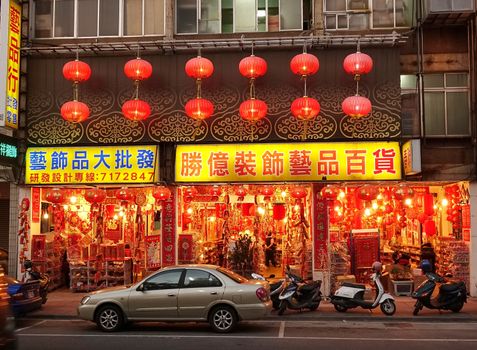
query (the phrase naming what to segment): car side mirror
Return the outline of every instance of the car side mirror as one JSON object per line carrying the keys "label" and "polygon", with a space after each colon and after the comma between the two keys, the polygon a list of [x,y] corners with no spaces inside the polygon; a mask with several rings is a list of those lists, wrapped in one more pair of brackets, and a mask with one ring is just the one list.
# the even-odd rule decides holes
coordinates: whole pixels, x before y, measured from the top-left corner
{"label": "car side mirror", "polygon": [[136,290],[139,291],[144,292],[146,290],[144,282],[143,284],[139,285]]}

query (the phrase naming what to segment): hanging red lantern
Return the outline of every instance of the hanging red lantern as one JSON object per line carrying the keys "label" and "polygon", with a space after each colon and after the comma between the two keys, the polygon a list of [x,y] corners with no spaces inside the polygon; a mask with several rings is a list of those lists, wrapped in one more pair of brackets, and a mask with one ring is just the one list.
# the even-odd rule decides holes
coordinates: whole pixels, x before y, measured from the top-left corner
{"label": "hanging red lantern", "polygon": [[291,197],[296,198],[294,199],[299,199],[303,198],[307,196],[307,190],[305,187],[299,186],[295,186],[289,189],[289,190]]}
{"label": "hanging red lantern", "polygon": [[268,108],[266,102],[256,99],[252,98],[243,102],[242,102],[239,108],[239,113],[243,119],[249,121],[254,122],[258,121],[266,116]]}
{"label": "hanging red lantern", "polygon": [[236,187],[234,193],[239,197],[243,197],[247,194],[247,190],[243,187],[239,186],[241,187]]}
{"label": "hanging red lantern", "polygon": [[93,188],[87,190],[84,195],[85,200],[92,204],[97,204],[103,202],[106,198],[107,196],[106,191],[103,190],[98,188]]}
{"label": "hanging red lantern", "polygon": [[88,107],[85,103],[74,100],[73,101],[69,101],[63,104],[61,108],[61,114],[64,120],[73,123],[79,123],[85,120],[89,117],[90,112]]}
{"label": "hanging red lantern", "polygon": [[137,81],[143,80],[149,78],[152,74],[152,66],[149,62],[138,57],[138,58],[129,61],[125,64],[124,68],[124,72],[126,76],[130,79]]}
{"label": "hanging red lantern", "polygon": [[273,205],[273,219],[276,220],[282,220],[285,218],[286,214],[286,208],[284,204],[279,203]]}
{"label": "hanging red lantern", "polygon": [[122,112],[125,117],[130,120],[135,121],[141,121],[147,119],[151,113],[150,105],[146,102],[138,99],[129,100],[124,103],[122,107]]}
{"label": "hanging red lantern", "polygon": [[214,110],[214,105],[209,100],[201,98],[195,98],[188,101],[185,106],[185,110],[187,115],[191,118],[195,120],[203,120],[209,118],[213,114]]}
{"label": "hanging red lantern", "polygon": [[116,198],[122,201],[129,201],[133,199],[134,197],[134,193],[133,195],[132,191],[127,188],[121,188],[117,190],[116,189],[115,196]]}
{"label": "hanging red lantern", "polygon": [[307,53],[302,53],[294,56],[290,62],[290,68],[294,74],[302,76],[306,76],[315,74],[319,69],[319,61],[317,57],[311,54]]}
{"label": "hanging red lantern", "polygon": [[54,188],[46,193],[45,198],[48,201],[54,204],[59,204],[64,202],[65,198],[62,190],[58,188]]}
{"label": "hanging red lantern", "polygon": [[343,67],[346,73],[354,75],[359,77],[360,75],[369,73],[373,66],[373,60],[369,55],[362,53],[360,51],[350,54],[346,56],[343,62]]}
{"label": "hanging red lantern", "polygon": [[187,61],[185,67],[185,71],[188,76],[195,79],[202,79],[207,78],[211,76],[214,70],[214,65],[209,59],[199,56],[196,57],[192,58]]}
{"label": "hanging red lantern", "polygon": [[435,215],[434,214],[434,199],[433,195],[429,193],[425,193],[424,196],[424,213],[429,216]]}
{"label": "hanging red lantern", "polygon": [[368,98],[357,95],[351,96],[346,98],[342,103],[342,109],[345,114],[351,117],[356,118],[360,118],[366,116],[370,113],[372,108],[370,100]]}
{"label": "hanging red lantern", "polygon": [[292,114],[299,120],[309,120],[315,118],[319,114],[320,110],[320,104],[316,99],[305,96],[296,99],[292,102],[291,109]]}
{"label": "hanging red lantern", "polygon": [[152,195],[157,201],[163,201],[167,200],[171,197],[171,193],[170,189],[164,186],[158,186],[154,188]]}
{"label": "hanging red lantern", "polygon": [[259,191],[260,193],[261,194],[267,197],[272,196],[275,192],[275,188],[273,186],[265,185],[261,187]]}
{"label": "hanging red lantern", "polygon": [[66,79],[72,81],[76,83],[80,83],[86,81],[90,78],[91,74],[91,68],[87,63],[77,60],[67,62],[63,67],[63,74]]}
{"label": "hanging red lantern", "polygon": [[436,226],[434,221],[432,220],[426,220],[424,223],[423,227],[423,231],[425,232],[427,236],[434,236],[436,233]]}
{"label": "hanging red lantern", "polygon": [[397,200],[402,200],[408,198],[412,198],[414,195],[414,191],[411,187],[400,185],[393,189],[393,197]]}
{"label": "hanging red lantern", "polygon": [[256,56],[252,54],[252,55],[244,58],[240,61],[239,66],[239,70],[242,75],[248,78],[254,79],[255,78],[260,77],[266,74],[267,70],[267,62],[262,58]]}
{"label": "hanging red lantern", "polygon": [[369,185],[366,185],[359,187],[356,193],[359,198],[359,199],[368,201],[376,199],[376,198],[378,194],[378,190],[375,186]]}
{"label": "hanging red lantern", "polygon": [[320,192],[321,196],[325,199],[330,200],[336,199],[339,192],[339,190],[337,187],[333,186],[326,186],[322,188]]}

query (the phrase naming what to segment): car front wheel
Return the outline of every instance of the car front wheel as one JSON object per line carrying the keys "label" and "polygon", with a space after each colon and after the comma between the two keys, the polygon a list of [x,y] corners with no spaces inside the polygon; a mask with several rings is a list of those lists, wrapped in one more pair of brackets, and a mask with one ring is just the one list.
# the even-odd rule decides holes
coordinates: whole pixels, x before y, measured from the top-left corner
{"label": "car front wheel", "polygon": [[98,326],[102,331],[109,332],[114,332],[120,330],[124,324],[124,320],[122,312],[119,307],[112,305],[106,305],[99,310],[96,317],[96,322]]}
{"label": "car front wheel", "polygon": [[209,323],[212,329],[216,332],[223,333],[227,333],[232,331],[236,326],[237,322],[237,317],[235,311],[231,307],[227,306],[219,306],[214,308],[211,313],[209,319]]}

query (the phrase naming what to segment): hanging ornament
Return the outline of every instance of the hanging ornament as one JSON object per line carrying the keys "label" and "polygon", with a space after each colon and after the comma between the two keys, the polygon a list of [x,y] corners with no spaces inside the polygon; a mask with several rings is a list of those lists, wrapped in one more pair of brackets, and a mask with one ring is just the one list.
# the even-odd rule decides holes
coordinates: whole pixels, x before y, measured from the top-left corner
{"label": "hanging ornament", "polygon": [[290,62],[290,68],[294,74],[302,76],[307,76],[315,74],[319,69],[319,61],[317,57],[308,53],[304,52],[295,56],[294,56]]}
{"label": "hanging ornament", "polygon": [[259,191],[260,193],[261,194],[267,197],[272,196],[274,194],[275,190],[273,186],[269,185],[265,185],[261,187]]}
{"label": "hanging ornament", "polygon": [[134,197],[134,195],[131,190],[125,187],[119,189],[115,191],[115,196],[118,200],[125,201],[131,201]]}
{"label": "hanging ornament", "polygon": [[212,186],[210,189],[210,195],[212,196],[216,196],[214,197],[220,196],[222,191],[220,187],[218,186]]}
{"label": "hanging ornament", "polygon": [[434,221],[432,220],[426,220],[424,223],[423,227],[423,231],[427,234],[426,235],[430,237],[435,235],[436,233],[436,226]]}
{"label": "hanging ornament", "polygon": [[339,191],[339,190],[337,187],[333,186],[326,186],[321,189],[320,193],[322,197],[323,198],[327,200],[333,200],[337,198]]}
{"label": "hanging ornament", "polygon": [[245,77],[250,79],[254,79],[265,75],[267,71],[267,62],[262,58],[256,56],[252,54],[252,55],[244,58],[240,61],[239,66],[239,70],[241,74]]}
{"label": "hanging ornament", "polygon": [[155,187],[152,194],[154,198],[158,201],[164,201],[168,200],[171,196],[171,192],[170,189],[164,186],[158,186],[156,187]]}
{"label": "hanging ornament", "polygon": [[150,116],[151,112],[150,106],[147,102],[137,99],[129,100],[124,103],[122,107],[122,112],[125,117],[130,120],[135,121],[141,121],[146,119]]}
{"label": "hanging ornament", "polygon": [[353,53],[346,56],[343,62],[343,67],[346,72],[347,73],[355,76],[355,79],[359,79],[361,75],[369,73],[373,67],[373,60],[369,55],[362,53],[359,50],[355,53]]}
{"label": "hanging ornament", "polygon": [[151,113],[151,106],[146,102],[139,99],[139,89],[140,81],[147,79],[152,75],[152,66],[149,62],[144,60],[139,57],[139,45],[137,58],[127,62],[124,67],[124,72],[126,76],[134,81],[134,91],[132,99],[125,102],[122,107],[122,114],[128,119],[132,121],[141,121],[147,119]]}
{"label": "hanging ornament", "polygon": [[360,96],[356,95],[352,96],[346,98],[342,103],[342,109],[345,114],[351,117],[355,118],[359,118],[367,116],[370,113],[372,108],[370,100],[365,97]]}
{"label": "hanging ornament", "polygon": [[63,67],[63,75],[65,79],[72,81],[76,83],[80,83],[86,81],[90,78],[91,74],[91,70],[90,66],[86,63],[76,59],[77,60],[67,62]]}
{"label": "hanging ornament", "polygon": [[63,104],[60,111],[63,118],[65,120],[72,123],[79,123],[85,120],[89,117],[90,112],[88,107],[85,103],[74,100],[73,101],[69,101]]}
{"label": "hanging ornament", "polygon": [[209,100],[201,98],[195,98],[188,101],[185,106],[185,110],[187,115],[191,118],[198,121],[204,120],[208,118],[213,114],[214,110],[214,105]]}
{"label": "hanging ornament", "polygon": [[48,201],[54,204],[60,204],[64,202],[65,200],[64,194],[63,193],[61,189],[57,188],[53,188],[46,193],[45,198]]}
{"label": "hanging ornament", "polygon": [[268,108],[266,103],[264,101],[252,98],[243,102],[242,102],[239,108],[239,112],[242,118],[247,121],[256,122],[262,119],[266,116]]}
{"label": "hanging ornament", "polygon": [[185,68],[186,74],[190,77],[194,79],[204,79],[210,77],[214,71],[214,67],[213,63],[209,59],[202,57],[199,54],[198,56],[188,60],[186,63]]}
{"label": "hanging ornament", "polygon": [[98,204],[104,202],[107,196],[106,191],[103,190],[98,188],[93,188],[87,190],[84,195],[85,200],[89,202],[91,204]]}
{"label": "hanging ornament", "polygon": [[376,199],[376,198],[378,194],[378,190],[375,186],[369,185],[366,185],[359,187],[356,193],[358,195],[359,199],[368,201]]}
{"label": "hanging ornament", "polygon": [[236,187],[234,191],[235,195],[237,195],[239,197],[243,197],[247,194],[247,190],[244,187],[240,186],[238,187]]}
{"label": "hanging ornament", "polygon": [[292,103],[291,108],[292,114],[299,120],[309,120],[315,118],[319,114],[320,110],[320,106],[319,102],[315,99],[306,96],[295,99]]}
{"label": "hanging ornament", "polygon": [[148,78],[152,75],[152,65],[147,61],[138,57],[135,59],[129,60],[124,67],[124,72],[127,77],[132,80],[136,81],[140,81],[144,80]]}
{"label": "hanging ornament", "polygon": [[298,199],[304,198],[306,197],[308,192],[306,188],[301,186],[294,186],[289,189],[291,197]]}
{"label": "hanging ornament", "polygon": [[414,190],[410,187],[403,185],[399,185],[393,189],[393,197],[397,200],[402,200],[408,198],[412,198],[414,195]]}
{"label": "hanging ornament", "polygon": [[427,216],[431,216],[434,215],[434,197],[433,195],[429,193],[425,193],[424,196],[424,212]]}

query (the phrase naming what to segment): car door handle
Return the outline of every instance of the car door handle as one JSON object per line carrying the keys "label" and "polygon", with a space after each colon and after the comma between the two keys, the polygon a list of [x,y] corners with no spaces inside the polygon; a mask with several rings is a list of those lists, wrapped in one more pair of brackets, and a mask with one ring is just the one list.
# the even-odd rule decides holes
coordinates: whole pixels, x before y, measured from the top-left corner
{"label": "car door handle", "polygon": [[217,295],[217,292],[213,291],[214,292],[210,292],[211,295]]}
{"label": "car door handle", "polygon": [[173,297],[177,295],[174,294],[168,294],[169,297]]}

